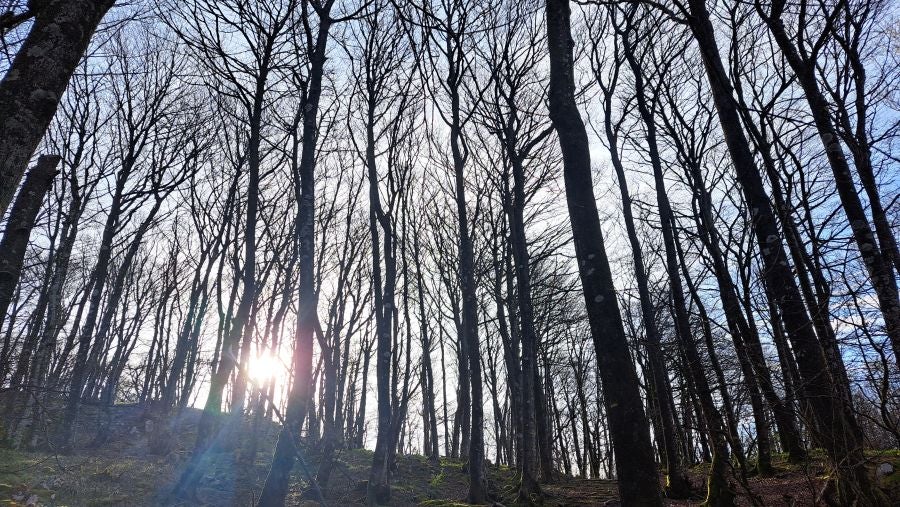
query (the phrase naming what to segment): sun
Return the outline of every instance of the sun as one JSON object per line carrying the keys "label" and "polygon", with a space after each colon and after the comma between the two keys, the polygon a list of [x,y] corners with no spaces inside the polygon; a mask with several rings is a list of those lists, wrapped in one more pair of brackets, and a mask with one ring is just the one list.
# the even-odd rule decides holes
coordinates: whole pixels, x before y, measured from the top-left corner
{"label": "sun", "polygon": [[248,366],[248,373],[250,378],[257,383],[267,382],[273,379],[283,376],[284,370],[284,366],[278,357],[268,352],[256,354],[251,357]]}

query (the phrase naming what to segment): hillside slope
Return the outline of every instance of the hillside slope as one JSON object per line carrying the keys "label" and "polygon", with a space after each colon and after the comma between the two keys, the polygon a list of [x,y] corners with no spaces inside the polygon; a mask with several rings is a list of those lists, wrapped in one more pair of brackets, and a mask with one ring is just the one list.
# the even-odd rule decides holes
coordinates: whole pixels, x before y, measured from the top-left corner
{"label": "hillside slope", "polygon": [[[124,406],[107,413],[88,408],[83,415],[80,433],[84,447],[72,455],[61,455],[46,451],[30,452],[0,448],[0,505],[91,506],[152,506],[161,504],[163,495],[188,457],[199,412],[191,408],[174,425],[172,450],[163,456],[150,448],[152,420],[142,406]],[[437,465],[418,455],[398,456],[393,479],[392,505],[459,506],[466,493],[467,477],[462,460],[442,458]],[[277,426],[267,423],[261,430],[259,448],[252,467],[237,464],[234,451],[221,452],[212,456],[192,505],[252,505],[267,473]],[[781,460],[776,460],[777,473],[770,478],[750,477],[749,486],[765,505],[811,505],[822,486],[825,469],[819,456],[806,466],[792,466]],[[326,506],[364,506],[366,481],[371,460],[371,451],[347,450],[336,453],[336,466],[325,492]],[[544,486],[547,506],[584,506],[617,505],[615,481],[564,477]],[[308,476],[319,459],[313,447],[305,450],[304,462],[295,467],[289,505],[320,505],[303,496],[309,488]],[[511,505],[515,496],[515,472],[507,467],[490,465],[488,469],[491,490],[497,504]],[[900,499],[900,471],[878,478],[892,497]],[[698,465],[691,473],[698,497],[695,501],[669,502],[673,505],[695,505],[702,495],[703,465]],[[888,462],[895,469],[900,469],[900,455],[895,452],[873,454],[872,467]],[[100,445],[89,447],[99,426],[107,432]],[[741,504],[750,505],[746,492],[735,482]],[[97,421],[105,418],[110,424],[103,426]]]}

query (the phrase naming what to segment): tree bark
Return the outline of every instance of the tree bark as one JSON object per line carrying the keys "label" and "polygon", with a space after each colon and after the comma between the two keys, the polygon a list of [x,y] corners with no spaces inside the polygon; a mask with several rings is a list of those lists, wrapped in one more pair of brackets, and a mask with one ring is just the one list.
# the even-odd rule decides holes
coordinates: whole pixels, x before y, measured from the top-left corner
{"label": "tree bark", "polygon": [[[389,502],[390,497],[391,429],[394,419],[391,395],[391,368],[395,288],[397,275],[393,244],[394,236],[391,221],[382,208],[379,191],[379,178],[376,164],[374,127],[376,102],[374,94],[367,96],[366,138],[365,157],[369,190],[369,229],[372,245],[372,269],[374,297],[374,312],[376,323],[376,373],[378,420],[376,443],[367,491],[367,501],[372,504]],[[382,280],[382,257],[384,258],[385,272]],[[379,227],[383,233],[383,241],[379,241]],[[367,89],[372,90],[373,83],[367,83]]]}
{"label": "tree bark", "polygon": [[[646,342],[645,348],[647,353],[651,380],[657,403],[662,440],[658,443],[666,469],[666,480],[664,492],[668,498],[687,498],[690,494],[690,484],[681,464],[682,460],[676,442],[674,420],[667,392],[671,390],[662,349],[655,309],[651,297],[642,249],[635,225],[632,208],[632,203],[625,172],[618,150],[618,137],[614,129],[612,119],[612,100],[606,100],[604,105],[605,129],[612,165],[616,173],[622,203],[625,226],[631,249]],[[633,51],[626,32],[624,39],[623,50],[630,63],[633,58]],[[636,62],[631,67],[634,73]],[[639,89],[635,93],[643,93]]]}
{"label": "tree bark", "polygon": [[[654,124],[651,116],[651,121],[645,121],[648,147],[655,180],[657,201],[664,242],[666,264],[675,319],[676,333],[685,358],[685,374],[691,376],[704,421],[709,432],[709,436],[712,446],[712,462],[707,481],[707,494],[706,503],[710,505],[731,505],[734,501],[734,492],[730,490],[726,476],[729,457],[726,430],[722,425],[722,417],[715,405],[710,387],[700,355],[690,329],[690,322],[681,279],[673,228],[674,218],[664,183],[661,162],[657,149]],[[720,384],[724,384],[724,376],[713,355],[713,366]],[[640,94],[638,94],[638,103],[643,115],[651,115]],[[727,400],[725,408],[730,421],[734,420]],[[730,422],[731,433],[736,433],[736,423]]]}
{"label": "tree bark", "polygon": [[869,275],[879,303],[885,324],[885,330],[892,344],[896,361],[900,362],[900,299],[891,261],[894,236],[888,231],[882,237],[884,243],[881,248],[869,223],[855,185],[848,162],[839,141],[839,137],[831,118],[829,103],[820,89],[816,79],[816,62],[804,56],[788,35],[781,17],[785,4],[784,0],[775,0],[768,14],[757,1],[757,10],[765,22],[803,90],[828,161],[834,176],[835,185],[865,267]]}
{"label": "tree bark", "polygon": [[57,109],[58,105],[71,77],[84,54],[96,28],[107,11],[114,4],[113,0],[50,0],[39,4],[31,30],[19,49],[9,69],[0,83],[0,217],[4,214],[26,169],[27,163],[37,148]]}
{"label": "tree bark", "polygon": [[271,466],[257,503],[259,507],[283,505],[288,491],[290,474],[297,451],[298,435],[307,411],[313,391],[312,378],[312,364],[317,301],[314,283],[315,269],[314,259],[315,243],[315,203],[314,196],[318,116],[329,31],[333,23],[329,13],[334,0],[326,0],[323,5],[316,8],[319,24],[313,47],[309,48],[311,65],[304,108],[301,160],[299,166],[298,241],[299,307],[293,357],[293,376],[284,425],[278,436]]}
{"label": "tree bark", "polygon": [[0,328],[4,320],[19,280],[29,239],[39,210],[57,172],[56,168],[60,160],[58,155],[43,155],[28,173],[10,212],[3,237],[0,241]]}

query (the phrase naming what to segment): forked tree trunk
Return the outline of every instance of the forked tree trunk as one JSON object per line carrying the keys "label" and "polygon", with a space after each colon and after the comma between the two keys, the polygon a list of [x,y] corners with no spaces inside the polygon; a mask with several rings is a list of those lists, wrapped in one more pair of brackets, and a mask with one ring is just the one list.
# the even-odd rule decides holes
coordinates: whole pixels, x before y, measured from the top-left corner
{"label": "forked tree trunk", "polygon": [[[681,346],[685,360],[685,374],[690,375],[694,385],[702,416],[707,427],[712,449],[712,462],[708,477],[706,504],[711,505],[730,505],[734,503],[734,493],[728,485],[727,474],[729,456],[726,429],[722,424],[723,419],[712,398],[712,393],[699,352],[691,332],[688,312],[681,279],[673,228],[674,217],[665,189],[660,158],[657,149],[652,119],[649,123],[645,118],[645,127],[647,131],[647,142],[656,185],[656,194],[664,243],[666,265],[675,317],[676,336]],[[722,371],[713,356],[714,366],[719,382],[724,383]],[[649,113],[638,94],[639,108]],[[735,433],[735,423],[731,423],[731,432]],[[725,405],[731,419],[729,407]]]}
{"label": "forked tree trunk", "polygon": [[[784,450],[788,452],[790,461],[796,463],[802,461],[806,455],[793,413],[778,395],[774,387],[769,369],[764,357],[759,337],[755,329],[749,325],[745,319],[719,244],[719,236],[712,218],[712,210],[709,196],[697,167],[690,166],[688,178],[700,208],[695,215],[698,233],[712,259],[714,273],[718,286],[726,321],[741,362],[742,371],[751,388],[751,397],[755,396],[754,392],[758,389],[773,412],[775,421]],[[768,473],[770,467],[763,458],[761,445],[758,463],[761,473]],[[754,408],[754,416],[760,420],[759,410]]]}
{"label": "forked tree trunk", "polygon": [[290,474],[297,453],[298,433],[306,415],[313,391],[312,378],[312,365],[317,302],[314,284],[315,268],[314,258],[315,240],[315,205],[314,194],[319,101],[321,96],[327,43],[332,22],[329,13],[334,0],[327,0],[321,8],[317,10],[319,24],[313,47],[309,48],[311,65],[304,109],[301,159],[299,166],[298,241],[299,307],[293,358],[293,377],[284,424],[277,438],[272,464],[256,505],[263,507],[283,505],[288,492]]}
{"label": "forked tree trunk", "polygon": [[[661,447],[661,454],[666,468],[666,480],[664,492],[668,498],[687,498],[690,494],[690,484],[682,466],[682,457],[676,442],[674,419],[668,399],[671,388],[661,345],[655,309],[650,292],[646,269],[644,264],[642,248],[638,237],[632,210],[632,201],[623,164],[618,151],[618,138],[612,123],[611,101],[607,101],[604,108],[605,123],[605,132],[609,146],[612,165],[616,173],[622,204],[625,226],[632,252],[633,265],[647,344],[645,348],[648,359],[651,380],[659,416],[661,439],[658,443]],[[626,37],[623,47],[627,55],[632,50]]]}
{"label": "forked tree trunk", "polygon": [[781,18],[785,5],[784,0],[778,0],[772,3],[771,9],[768,13],[757,2],[757,10],[765,22],[803,90],[816,128],[834,177],[835,185],[864,265],[871,279],[885,323],[885,331],[891,341],[896,361],[900,361],[900,301],[892,263],[894,245],[891,231],[883,231],[881,245],[877,242],[875,234],[870,225],[855,185],[849,165],[839,141],[839,137],[831,118],[830,105],[819,87],[816,77],[816,62],[807,59],[788,34]]}
{"label": "forked tree trunk", "polygon": [[[371,504],[388,502],[390,498],[391,460],[391,429],[394,418],[391,396],[391,368],[395,287],[397,278],[395,252],[393,245],[394,235],[390,217],[385,214],[380,201],[379,178],[376,164],[374,127],[377,103],[373,93],[367,97],[366,143],[365,155],[369,185],[369,229],[372,245],[372,269],[376,331],[376,373],[378,421],[376,443],[367,491],[367,502]],[[382,279],[382,257],[385,265],[384,279]],[[383,233],[383,241],[379,241],[379,227]],[[368,87],[373,87],[374,83],[367,83]]]}
{"label": "forked tree trunk", "polygon": [[[523,501],[531,501],[532,496],[541,496],[541,491],[536,479],[539,470],[546,476],[547,470],[538,469],[539,464],[544,468],[542,457],[547,451],[544,439],[538,437],[549,430],[545,425],[544,411],[539,409],[539,405],[543,405],[542,397],[535,396],[542,390],[539,380],[537,351],[538,343],[531,292],[530,260],[525,233],[524,215],[525,201],[525,177],[524,162],[513,146],[517,143],[512,132],[506,142],[512,168],[513,182],[510,222],[510,238],[517,291],[516,296],[521,344],[521,377],[519,398],[521,414],[519,418],[522,436],[521,462],[518,468],[520,475],[519,498]],[[544,477],[547,481],[553,477]]]}

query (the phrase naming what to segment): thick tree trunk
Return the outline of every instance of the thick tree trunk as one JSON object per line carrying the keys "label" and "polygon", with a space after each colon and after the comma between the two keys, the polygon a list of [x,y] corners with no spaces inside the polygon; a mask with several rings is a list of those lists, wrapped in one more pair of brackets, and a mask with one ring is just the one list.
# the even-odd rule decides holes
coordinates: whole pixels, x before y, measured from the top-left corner
{"label": "thick tree trunk", "polygon": [[19,49],[9,69],[0,83],[0,217],[4,214],[26,169],[27,163],[37,148],[57,109],[60,100],[71,77],[84,54],[96,28],[107,11],[114,4],[113,0],[52,0],[39,3],[31,30]]}
{"label": "thick tree trunk", "polygon": [[647,419],[642,405],[636,372],[630,356],[606,253],[593,188],[588,137],[576,104],[569,1],[565,0],[547,0],[546,7],[548,41],[550,60],[550,79],[549,96],[550,116],[557,133],[562,151],[566,195],[581,280],[602,383],[610,436],[615,452],[620,494],[625,505],[662,505],[659,483]]}

